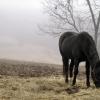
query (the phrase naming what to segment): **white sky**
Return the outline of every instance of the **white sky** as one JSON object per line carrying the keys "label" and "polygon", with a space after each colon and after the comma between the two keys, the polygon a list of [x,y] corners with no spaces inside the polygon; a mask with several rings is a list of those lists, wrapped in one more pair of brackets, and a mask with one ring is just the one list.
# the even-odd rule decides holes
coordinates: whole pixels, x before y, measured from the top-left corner
{"label": "white sky", "polygon": [[39,34],[40,33],[37,27],[37,24],[41,24],[45,22],[47,18],[43,11],[41,2],[44,0],[0,0],[0,58],[14,59],[18,60],[33,61],[47,63],[61,63],[61,57],[59,56],[58,45],[58,40],[55,38],[51,37],[47,35]]}

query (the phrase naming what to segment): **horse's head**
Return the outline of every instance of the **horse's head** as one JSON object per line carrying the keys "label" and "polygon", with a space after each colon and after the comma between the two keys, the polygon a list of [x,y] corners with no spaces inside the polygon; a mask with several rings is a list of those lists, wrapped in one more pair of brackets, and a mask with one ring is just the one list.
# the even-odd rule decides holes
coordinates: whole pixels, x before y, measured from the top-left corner
{"label": "horse's head", "polygon": [[94,67],[94,69],[92,71],[92,76],[94,83],[97,88],[100,88],[100,61],[98,61]]}

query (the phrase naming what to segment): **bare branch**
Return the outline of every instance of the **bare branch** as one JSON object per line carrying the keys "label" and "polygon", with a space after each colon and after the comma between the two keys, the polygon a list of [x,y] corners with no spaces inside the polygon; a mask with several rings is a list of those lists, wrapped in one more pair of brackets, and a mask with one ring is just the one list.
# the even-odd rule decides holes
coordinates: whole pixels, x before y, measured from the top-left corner
{"label": "bare branch", "polygon": [[[69,30],[73,30],[79,32],[79,31],[88,30],[90,32],[94,31],[95,35],[95,40],[97,41],[98,36],[97,38],[99,28],[100,18],[100,12],[99,14],[99,18],[97,15],[98,11],[100,11],[100,5],[98,4],[99,0],[91,0],[93,1],[87,0],[82,0],[83,2],[81,6],[80,0],[45,0],[45,7],[44,5],[46,13],[48,13],[48,14],[52,20],[52,27],[47,25],[49,28],[48,27],[49,32],[53,32],[53,34],[61,34],[59,33],[65,31]],[[78,3],[79,1],[79,5]],[[51,24],[50,22],[49,24]]]}
{"label": "bare branch", "polygon": [[[47,6],[47,12],[50,16],[54,17],[58,20],[62,22],[62,23],[66,25],[66,27],[69,27],[70,25],[70,29],[73,29],[73,27],[75,31],[79,32],[78,28],[75,21],[76,21],[73,14],[73,9],[71,4],[70,3],[71,0],[64,0],[66,1],[62,0],[64,1],[60,0],[56,0],[48,2],[50,0],[46,0]],[[65,29],[65,30],[68,28],[63,27],[59,28],[63,30]]]}
{"label": "bare branch", "polygon": [[94,26],[96,29],[96,24],[94,14],[89,0],[87,0],[87,1],[91,14]]}

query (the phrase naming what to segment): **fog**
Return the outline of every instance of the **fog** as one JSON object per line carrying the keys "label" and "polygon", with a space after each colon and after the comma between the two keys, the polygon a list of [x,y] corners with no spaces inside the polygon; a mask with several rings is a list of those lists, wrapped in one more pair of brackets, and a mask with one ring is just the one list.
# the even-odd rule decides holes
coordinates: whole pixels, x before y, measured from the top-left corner
{"label": "fog", "polygon": [[0,58],[12,59],[17,60],[32,61],[46,63],[55,63],[57,64],[61,63],[61,59],[58,48],[58,38],[55,38],[49,35],[45,34],[39,30],[37,26],[40,24],[42,25],[44,22],[48,22],[48,18],[46,14],[44,14],[42,5],[43,6],[41,2],[44,0],[0,0]]}

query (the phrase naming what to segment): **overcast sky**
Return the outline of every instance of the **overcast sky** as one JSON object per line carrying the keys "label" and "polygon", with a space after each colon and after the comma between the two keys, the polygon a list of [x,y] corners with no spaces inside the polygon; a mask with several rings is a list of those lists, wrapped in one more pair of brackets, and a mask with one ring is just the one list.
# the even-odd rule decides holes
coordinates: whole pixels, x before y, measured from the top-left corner
{"label": "overcast sky", "polygon": [[37,27],[38,24],[41,24],[45,22],[47,18],[46,14],[43,13],[42,4],[40,3],[44,0],[0,0],[0,58],[14,59],[18,60],[33,61],[47,63],[61,63],[61,58],[58,49],[58,39],[48,35],[42,34],[40,34],[39,30]]}

